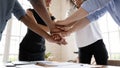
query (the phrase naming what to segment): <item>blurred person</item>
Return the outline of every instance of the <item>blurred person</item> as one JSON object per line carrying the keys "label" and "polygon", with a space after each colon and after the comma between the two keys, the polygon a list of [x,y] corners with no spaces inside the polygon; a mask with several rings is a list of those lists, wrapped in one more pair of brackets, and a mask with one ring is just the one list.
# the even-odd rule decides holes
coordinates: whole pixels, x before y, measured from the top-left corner
{"label": "blurred person", "polygon": [[[45,49],[46,51],[45,43],[45,39],[41,36],[39,36],[39,35],[35,33],[31,30],[30,30],[28,27],[27,32],[24,38],[23,39],[20,44],[19,53],[19,60],[22,61],[41,61],[45,60]],[[26,11],[30,14],[29,15],[33,16],[39,25],[43,30],[48,32],[49,30],[47,26],[43,20],[41,18],[36,12],[34,9],[29,9]],[[51,0],[45,0],[46,2],[46,3],[47,6],[45,7],[49,8],[50,6]],[[54,22],[55,18],[55,17],[51,15],[51,18]]]}
{"label": "blurred person", "polygon": [[[67,31],[62,33],[66,36],[69,35],[74,32],[76,31],[76,42],[79,49],[79,62],[82,63],[90,64],[91,63],[91,59],[93,55],[96,61],[96,64],[101,65],[107,65],[108,56],[108,52],[107,51],[101,35],[101,30],[100,32],[99,26],[97,22],[98,21],[93,21],[93,23],[88,24],[88,25],[80,30],[80,26],[79,28],[80,24],[78,24],[84,21],[78,21],[74,22],[74,23],[78,23],[73,25],[73,23],[71,25],[70,23],[68,27],[71,27],[67,30],[65,30]],[[69,17],[71,15],[80,8],[80,7],[83,2],[83,0],[70,0],[70,4],[72,5],[71,8],[68,13]],[[55,23],[58,24],[60,23]]]}

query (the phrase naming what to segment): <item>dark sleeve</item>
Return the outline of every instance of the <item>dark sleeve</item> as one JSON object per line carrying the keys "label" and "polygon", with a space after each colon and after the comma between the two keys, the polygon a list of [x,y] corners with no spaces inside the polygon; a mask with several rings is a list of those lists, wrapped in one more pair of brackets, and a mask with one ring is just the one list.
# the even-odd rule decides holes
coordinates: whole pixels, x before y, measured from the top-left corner
{"label": "dark sleeve", "polygon": [[51,20],[55,21],[53,20],[57,19],[53,16],[51,16]]}
{"label": "dark sleeve", "polygon": [[38,24],[44,25],[47,26],[46,24],[42,19],[37,13],[34,9],[30,9],[28,10],[32,11],[33,14]]}
{"label": "dark sleeve", "polygon": [[[37,13],[34,9],[30,9],[28,10],[32,11],[33,14],[38,24],[44,25],[47,26],[46,24],[42,19]],[[51,16],[51,20],[53,20],[54,22],[55,18],[54,16],[53,16]]]}

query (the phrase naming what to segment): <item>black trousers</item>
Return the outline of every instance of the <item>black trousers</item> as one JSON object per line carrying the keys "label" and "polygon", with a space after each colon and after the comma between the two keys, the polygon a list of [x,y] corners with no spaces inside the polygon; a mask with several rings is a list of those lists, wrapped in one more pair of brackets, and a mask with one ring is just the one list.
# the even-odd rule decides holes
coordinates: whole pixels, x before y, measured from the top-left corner
{"label": "black trousers", "polygon": [[102,39],[95,42],[96,43],[90,44],[90,45],[85,47],[79,48],[79,62],[82,63],[90,64],[92,56],[93,55],[94,55],[96,63],[99,65],[107,65],[108,56],[108,52],[107,51],[104,43]]}

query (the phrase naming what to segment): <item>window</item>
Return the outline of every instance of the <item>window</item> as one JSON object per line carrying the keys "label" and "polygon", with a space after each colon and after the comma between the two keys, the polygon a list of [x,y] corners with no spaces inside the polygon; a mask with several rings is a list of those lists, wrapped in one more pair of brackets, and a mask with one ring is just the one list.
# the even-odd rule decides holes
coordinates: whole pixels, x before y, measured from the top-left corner
{"label": "window", "polygon": [[[20,42],[24,36],[26,32],[26,30],[27,30],[25,25],[19,21],[13,16],[12,17],[8,22],[7,26],[4,31],[3,34],[2,39],[0,43],[0,61],[12,61],[17,60],[18,57],[19,45]],[[26,10],[26,9],[31,7],[30,3],[26,0],[18,0],[25,10]]]}
{"label": "window", "polygon": [[119,27],[112,18],[108,12],[103,16],[103,17],[99,19],[99,22],[100,28],[102,32],[103,39],[107,48],[109,55],[109,59],[115,59],[120,60],[120,28]]}

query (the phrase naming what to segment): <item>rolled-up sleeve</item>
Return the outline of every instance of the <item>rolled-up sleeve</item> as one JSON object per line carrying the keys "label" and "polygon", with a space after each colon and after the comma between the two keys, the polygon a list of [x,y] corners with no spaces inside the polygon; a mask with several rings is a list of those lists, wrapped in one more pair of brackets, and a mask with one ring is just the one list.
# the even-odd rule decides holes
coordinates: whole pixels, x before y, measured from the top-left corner
{"label": "rolled-up sleeve", "polygon": [[107,5],[111,0],[89,0],[85,1],[82,5],[82,8],[86,10],[89,14],[91,14],[101,9]]}
{"label": "rolled-up sleeve", "polygon": [[105,7],[101,9],[100,10],[93,13],[86,17],[88,18],[90,22],[94,21],[98,19],[102,16],[107,12],[106,8]]}
{"label": "rolled-up sleeve", "polygon": [[18,20],[23,16],[26,14],[24,9],[22,7],[18,2],[17,0],[16,1],[13,9],[13,13]]}

